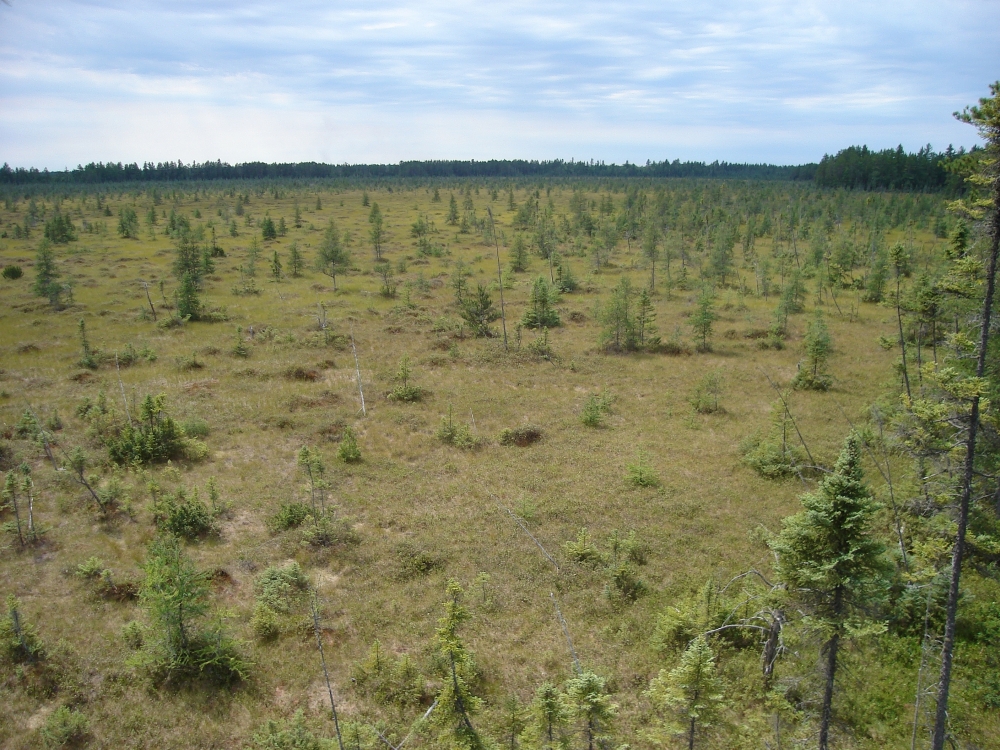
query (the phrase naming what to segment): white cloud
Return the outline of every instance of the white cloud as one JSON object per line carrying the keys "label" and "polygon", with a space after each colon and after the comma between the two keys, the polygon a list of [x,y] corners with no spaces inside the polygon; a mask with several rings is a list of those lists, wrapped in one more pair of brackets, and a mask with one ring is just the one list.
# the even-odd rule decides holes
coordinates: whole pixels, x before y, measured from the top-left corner
{"label": "white cloud", "polygon": [[407,158],[565,157],[639,161],[667,157],[792,162],[816,159],[824,152],[862,141],[873,146],[972,143],[972,131],[953,122],[950,113],[985,93],[1000,57],[991,31],[1000,19],[1000,6],[984,2],[903,3],[723,2],[704,7],[685,2],[572,3],[354,2],[171,2],[80,1],[49,4],[17,0],[0,8],[0,159],[19,165],[62,167],[67,161],[173,159],[391,161]]}

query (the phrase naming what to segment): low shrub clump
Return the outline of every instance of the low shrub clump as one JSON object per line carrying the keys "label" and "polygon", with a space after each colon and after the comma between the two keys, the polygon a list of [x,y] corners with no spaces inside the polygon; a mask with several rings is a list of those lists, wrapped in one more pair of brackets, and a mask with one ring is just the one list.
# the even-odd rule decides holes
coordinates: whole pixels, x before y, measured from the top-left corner
{"label": "low shrub clump", "polygon": [[472,434],[470,426],[466,424],[456,424],[453,420],[451,406],[447,417],[443,417],[435,436],[443,442],[463,450],[470,450],[479,447],[482,441]]}
{"label": "low shrub clump", "polygon": [[501,445],[523,447],[536,443],[542,439],[543,433],[541,428],[533,425],[526,425],[514,428],[507,428],[501,431],[498,441]]}

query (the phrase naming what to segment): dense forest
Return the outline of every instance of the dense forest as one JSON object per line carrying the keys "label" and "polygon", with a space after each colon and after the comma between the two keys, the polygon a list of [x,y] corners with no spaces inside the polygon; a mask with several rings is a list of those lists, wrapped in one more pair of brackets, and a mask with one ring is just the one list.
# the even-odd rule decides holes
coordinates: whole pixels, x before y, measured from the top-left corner
{"label": "dense forest", "polygon": [[110,182],[0,188],[0,472],[0,586],[0,743],[7,747],[226,747],[258,750],[727,748],[991,748],[1000,734],[1000,347],[994,316],[1000,233],[1000,86],[964,115],[988,146],[953,159],[965,194],[949,201],[943,190],[866,192],[794,180],[472,177],[436,180],[323,178]]}
{"label": "dense forest", "polygon": [[477,161],[408,161],[393,165],[366,164],[272,163],[254,162],[232,165],[220,161],[185,164],[178,162],[132,164],[92,162],[72,170],[51,172],[34,168],[12,168],[6,163],[0,170],[0,184],[19,185],[53,185],[258,179],[358,179],[376,181],[406,178],[708,178],[722,179],[813,181],[819,186],[866,190],[943,191],[949,194],[961,193],[963,181],[959,174],[948,171],[947,165],[966,156],[965,150],[950,147],[940,154],[927,146],[914,153],[906,153],[902,147],[871,152],[867,147],[852,146],[833,155],[825,155],[818,165],[781,166],[765,164],[706,163],[680,160],[617,165],[600,162],[501,160]]}
{"label": "dense forest", "polygon": [[92,163],[62,172],[22,168],[12,169],[6,164],[0,170],[0,184],[83,184],[164,181],[189,181],[230,179],[349,179],[382,180],[402,178],[473,178],[658,177],[751,179],[762,180],[810,180],[816,165],[792,166],[668,161],[647,163],[643,166],[626,163],[622,165],[599,162],[503,160],[475,161],[407,161],[394,165],[365,164],[337,165],[314,163],[269,164],[258,162],[230,165],[220,161],[186,165],[180,162],[132,164],[110,163]]}

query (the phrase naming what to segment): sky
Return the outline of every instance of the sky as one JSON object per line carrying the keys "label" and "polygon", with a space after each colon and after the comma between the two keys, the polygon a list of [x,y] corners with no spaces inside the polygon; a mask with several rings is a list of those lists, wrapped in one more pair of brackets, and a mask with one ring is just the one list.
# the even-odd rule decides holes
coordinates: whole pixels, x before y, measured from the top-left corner
{"label": "sky", "polygon": [[791,164],[809,162],[850,145],[936,149],[977,143],[974,129],[955,121],[952,113],[988,94],[988,84],[1000,77],[1000,2],[985,0],[795,2],[758,0],[615,2],[368,0],[364,2],[179,0],[2,0],[0,7],[0,163],[62,170],[92,161],[319,161],[331,163],[390,163],[413,159],[563,159],[644,162],[670,159]]}

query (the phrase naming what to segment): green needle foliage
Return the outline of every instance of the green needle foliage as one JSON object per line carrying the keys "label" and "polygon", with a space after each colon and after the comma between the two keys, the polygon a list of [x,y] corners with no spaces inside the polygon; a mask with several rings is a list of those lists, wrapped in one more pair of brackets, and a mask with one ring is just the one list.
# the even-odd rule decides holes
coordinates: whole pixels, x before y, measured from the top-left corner
{"label": "green needle foliage", "polygon": [[460,300],[460,315],[468,323],[474,337],[491,337],[494,333],[490,324],[500,318],[500,312],[495,307],[486,286],[479,284],[474,294],[463,296]]}
{"label": "green needle foliage", "polygon": [[184,553],[175,537],[165,536],[157,539],[150,546],[144,567],[145,577],[140,594],[140,599],[148,614],[155,636],[134,659],[134,663],[145,667],[157,681],[189,680],[199,676],[215,684],[229,684],[245,680],[249,675],[250,664],[240,655],[237,644],[216,626],[201,627],[200,623],[209,612],[207,575],[198,571]]}
{"label": "green needle foliage", "polygon": [[821,634],[823,641],[821,652],[824,659],[825,687],[821,711],[820,750],[828,748],[838,651],[842,639],[853,633],[864,632],[864,618],[880,600],[887,584],[888,568],[884,545],[875,534],[875,517],[879,507],[864,483],[861,465],[861,440],[853,431],[847,438],[832,473],[824,476],[817,491],[802,496],[803,511],[785,520],[781,534],[770,543],[778,559],[777,570],[791,597],[809,612],[810,622]]}
{"label": "green needle foliage", "polygon": [[711,340],[714,322],[719,318],[714,308],[715,297],[711,290],[706,288],[699,297],[696,310],[689,319],[696,338],[698,351],[706,352],[711,350]]}
{"label": "green needle foliage", "polygon": [[157,396],[147,395],[140,407],[140,417],[137,423],[124,426],[117,435],[109,435],[106,440],[110,460],[120,465],[128,465],[163,462],[182,457],[185,453],[185,438],[182,430],[164,410],[166,397],[164,393]]}
{"label": "green needle foliage", "polygon": [[540,750],[555,750],[565,748],[569,742],[566,733],[569,716],[564,696],[554,684],[547,681],[539,686],[529,707],[529,718],[525,733],[527,739]]}
{"label": "green needle foliage", "polygon": [[522,318],[522,325],[527,328],[537,329],[561,326],[561,321],[555,305],[558,301],[559,295],[558,290],[542,277],[538,277],[533,284],[527,309]]}
{"label": "green needle foliage", "polygon": [[686,648],[677,667],[669,672],[664,668],[651,683],[645,694],[657,708],[671,710],[677,719],[676,723],[666,725],[676,732],[684,735],[689,750],[694,750],[696,737],[699,731],[712,725],[718,716],[723,705],[723,682],[716,673],[715,655],[704,636],[698,635]]}
{"label": "green needle foliage", "polygon": [[51,306],[56,309],[60,308],[63,289],[59,281],[59,274],[56,268],[54,254],[50,241],[46,239],[40,243],[36,256],[35,267],[36,278],[32,289],[36,296],[47,298]]}
{"label": "green needle foliage", "polygon": [[404,355],[399,364],[395,377],[398,384],[388,395],[389,400],[409,403],[419,401],[424,397],[424,390],[419,386],[410,383],[410,379],[412,375],[412,368],[409,357]]}
{"label": "green needle foliage", "polygon": [[[350,265],[350,253],[344,246],[343,239],[335,222],[331,219],[324,232],[323,238],[316,261],[316,269],[331,278],[335,291],[337,288],[337,276],[345,275]],[[298,254],[297,245],[292,244]]]}
{"label": "green needle foliage", "polygon": [[338,456],[344,463],[359,463],[362,459],[362,455],[353,429],[349,427],[345,427],[342,439],[338,449]]}
{"label": "green needle foliage", "polygon": [[476,669],[472,657],[458,634],[459,628],[472,617],[463,603],[464,591],[456,580],[450,579],[447,585],[447,597],[445,603],[445,615],[439,619],[435,637],[441,674],[442,686],[437,696],[437,707],[430,717],[430,724],[438,730],[440,741],[448,746],[468,750],[481,750],[488,747],[470,720],[483,707],[483,700],[473,693],[470,682],[474,681]]}
{"label": "green needle foliage", "polygon": [[568,713],[580,722],[582,736],[586,743],[587,750],[594,750],[595,744],[605,740],[617,713],[618,707],[607,693],[605,679],[592,672],[583,672],[566,682],[564,700]]}
{"label": "green needle foliage", "polygon": [[821,312],[817,311],[813,319],[808,322],[804,342],[804,348],[806,359],[804,366],[800,363],[799,370],[792,382],[793,388],[824,391],[828,390],[832,383],[832,379],[826,372],[826,365],[832,349],[832,339],[825,321]]}

